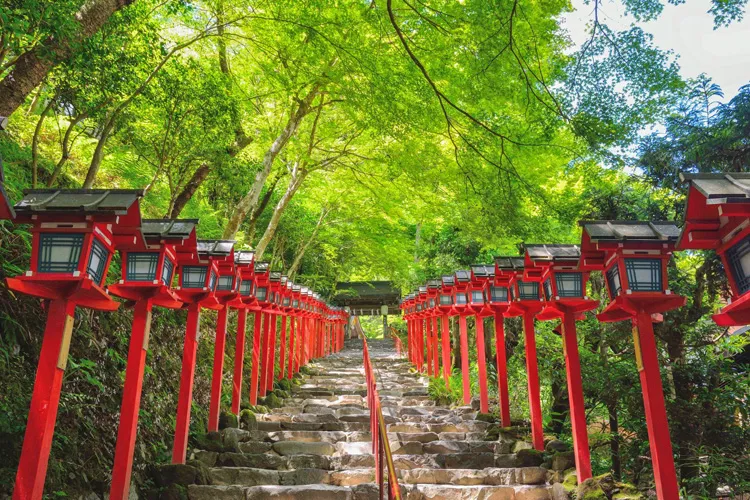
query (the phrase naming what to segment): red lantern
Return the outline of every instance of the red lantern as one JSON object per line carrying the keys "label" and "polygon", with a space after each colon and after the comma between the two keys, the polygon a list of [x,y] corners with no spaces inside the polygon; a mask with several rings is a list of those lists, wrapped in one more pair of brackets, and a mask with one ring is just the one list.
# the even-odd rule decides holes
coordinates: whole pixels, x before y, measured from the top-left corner
{"label": "red lantern", "polygon": [[171,288],[176,267],[176,249],[185,246],[195,248],[197,244],[195,233],[196,220],[143,219],[140,229],[128,235],[124,234],[115,236],[116,247],[120,250],[122,265],[122,278],[117,284],[109,285],[108,290],[114,295],[135,302],[133,319],[118,430],[110,494],[111,498],[127,498],[129,493],[133,456],[137,430],[141,391],[151,324],[151,313],[153,305],[176,309],[181,308],[183,304]]}
{"label": "red lantern", "polygon": [[750,324],[750,173],[733,173],[731,174],[681,174],[680,178],[689,185],[684,228],[677,244],[677,250],[696,249],[713,249],[720,256],[731,287],[732,297],[719,313],[712,317],[719,326],[738,326]]}
{"label": "red lantern", "polygon": [[[42,499],[48,459],[56,420],[62,380],[67,363],[68,351],[74,324],[74,313],[77,306],[99,310],[112,311],[120,305],[109,296],[103,285],[115,246],[115,236],[122,234],[134,235],[140,226],[139,201],[143,194],[141,190],[28,190],[15,208],[15,223],[32,224],[32,251],[30,269],[24,275],[7,279],[8,288],[49,301],[47,308],[47,319],[20,461],[14,488],[14,498]],[[12,216],[3,193],[3,219]]]}
{"label": "red lantern", "polygon": [[[523,316],[528,393],[532,439],[533,447],[539,451],[544,451],[544,441],[536,344],[534,319],[543,306],[540,289],[540,283],[524,280],[524,257],[495,257],[495,281],[501,286],[507,286],[509,303],[505,316],[510,317]],[[510,422],[509,408],[503,409],[506,414],[506,421]],[[503,323],[496,317],[496,326]],[[504,341],[502,348],[504,355]],[[507,388],[502,390],[507,392]]]}
{"label": "red lantern", "polygon": [[577,473],[579,483],[592,477],[582,385],[575,321],[581,318],[584,312],[595,309],[599,302],[586,297],[586,284],[589,274],[579,268],[580,248],[576,245],[525,245],[525,259],[524,280],[541,282],[544,299],[544,307],[537,317],[541,320],[561,318],[563,327],[562,333],[570,406],[570,413]]}
{"label": "red lantern", "polygon": [[248,310],[255,301],[253,294],[254,262],[254,251],[244,250],[235,252],[235,262],[238,283],[236,288],[238,295],[230,305],[237,309],[237,329],[235,347],[231,410],[233,414],[238,415],[240,410],[240,403],[244,358],[247,315]]}
{"label": "red lantern", "polygon": [[473,311],[475,315],[477,358],[480,400],[480,412],[485,413],[489,413],[489,405],[487,375],[485,349],[484,318],[493,314],[489,301],[490,281],[494,282],[495,271],[494,266],[476,265],[471,265],[471,284],[469,289],[470,307]]}
{"label": "red lantern", "polygon": [[202,307],[221,311],[224,307],[215,295],[220,266],[233,261],[233,241],[215,240],[199,240],[195,249],[184,247],[178,250],[177,254],[179,278],[179,287],[175,289],[176,294],[187,306],[188,311],[178,403],[175,435],[172,456],[172,463],[181,464],[185,462],[189,429],[195,366],[196,361],[200,318],[200,311]]}
{"label": "red lantern", "polygon": [[685,305],[685,298],[671,293],[668,287],[667,274],[667,264],[673,253],[680,231],[673,222],[608,221],[585,221],[578,223],[583,227],[581,269],[602,270],[606,281],[611,303],[596,317],[603,322],[631,320],[633,324],[633,335],[638,369],[641,380],[657,494],[658,498],[679,498],[679,490],[674,462],[652,321],[652,316]]}

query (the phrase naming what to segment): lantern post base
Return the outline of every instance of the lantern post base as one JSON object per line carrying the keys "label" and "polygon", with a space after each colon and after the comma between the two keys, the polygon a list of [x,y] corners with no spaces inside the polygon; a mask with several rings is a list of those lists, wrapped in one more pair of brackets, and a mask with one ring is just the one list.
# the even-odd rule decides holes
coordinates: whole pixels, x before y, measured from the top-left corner
{"label": "lantern post base", "polygon": [[495,326],[496,359],[497,367],[498,391],[498,399],[499,411],[502,427],[508,427],[511,425],[510,415],[508,382],[507,371],[507,357],[505,344],[504,325],[504,319],[501,313],[496,312],[494,320]]}
{"label": "lantern post base", "polygon": [[49,303],[48,313],[23,444],[22,450],[13,493],[13,500],[38,500],[42,498],[51,445],[55,426],[63,377],[67,362],[68,352],[74,321],[75,303],[66,299],[56,299]]}
{"label": "lantern post base", "polygon": [[197,352],[201,306],[195,302],[188,305],[188,313],[183,354],[175,433],[172,456],[172,464],[185,464],[190,420],[195,367]]}
{"label": "lantern post base", "polygon": [[475,316],[476,328],[476,337],[477,358],[480,400],[480,413],[489,413],[488,387],[485,348],[484,319],[480,315]]}
{"label": "lantern post base", "polygon": [[450,376],[450,341],[449,318],[446,314],[441,317],[442,329],[442,352],[443,374],[446,389],[449,389],[450,384],[449,380]]}
{"label": "lantern post base", "polygon": [[134,450],[137,433],[138,420],[144,371],[150,333],[151,321],[152,301],[147,299],[136,302],[131,333],[122,401],[110,491],[110,499],[122,500],[128,498],[130,485]]}

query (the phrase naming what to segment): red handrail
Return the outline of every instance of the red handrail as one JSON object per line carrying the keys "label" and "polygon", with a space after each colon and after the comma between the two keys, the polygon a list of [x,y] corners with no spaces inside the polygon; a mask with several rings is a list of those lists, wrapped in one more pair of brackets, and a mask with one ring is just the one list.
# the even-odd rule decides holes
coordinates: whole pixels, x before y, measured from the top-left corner
{"label": "red handrail", "polygon": [[376,481],[379,486],[380,499],[383,499],[384,483],[382,464],[383,458],[385,458],[388,472],[388,500],[401,500],[400,489],[387,435],[387,431],[384,420],[374,372],[370,359],[367,341],[363,336],[363,359],[367,388],[367,405],[370,410],[370,428],[372,439],[372,449],[375,459]]}
{"label": "red handrail", "polygon": [[400,357],[404,351],[403,347],[403,343],[398,335],[397,331],[394,327],[390,327],[391,336],[393,337],[396,351],[398,356]]}

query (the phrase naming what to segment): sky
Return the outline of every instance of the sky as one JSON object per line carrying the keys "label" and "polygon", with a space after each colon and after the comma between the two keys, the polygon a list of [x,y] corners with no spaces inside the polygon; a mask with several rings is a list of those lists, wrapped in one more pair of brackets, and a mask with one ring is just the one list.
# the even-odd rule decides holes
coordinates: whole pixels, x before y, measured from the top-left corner
{"label": "sky", "polygon": [[[750,83],[750,12],[746,13],[745,19],[714,30],[713,16],[707,12],[710,7],[710,0],[686,0],[685,4],[677,5],[666,4],[658,20],[640,24],[641,28],[653,35],[655,44],[664,50],[672,50],[677,56],[683,78],[693,78],[704,72],[722,87],[726,101],[732,98],[741,86]],[[586,5],[583,0],[571,0],[575,11],[565,16],[565,25],[573,41],[580,46],[589,36],[585,24],[592,19],[593,3]],[[602,0],[599,10],[601,22],[607,24],[613,29],[627,29],[634,20],[631,16],[624,16],[624,9],[619,0]]]}

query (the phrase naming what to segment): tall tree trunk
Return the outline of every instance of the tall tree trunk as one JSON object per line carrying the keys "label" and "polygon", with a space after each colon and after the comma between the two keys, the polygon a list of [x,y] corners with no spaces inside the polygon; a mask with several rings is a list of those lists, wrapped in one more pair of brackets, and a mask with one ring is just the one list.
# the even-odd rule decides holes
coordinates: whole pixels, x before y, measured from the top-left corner
{"label": "tall tree trunk", "polygon": [[93,186],[104,156],[104,149],[107,141],[114,127],[116,116],[113,116],[108,117],[103,128],[92,158],[87,174],[82,187],[85,189],[91,189]]}
{"label": "tall tree trunk", "polygon": [[174,202],[169,216],[173,219],[178,218],[183,209],[209,174],[211,169],[207,163],[202,163],[196,170],[191,178],[176,198]]}
{"label": "tall tree trunk", "polygon": [[87,113],[81,113],[71,121],[64,135],[61,147],[61,156],[54,169],[47,183],[47,187],[52,187],[57,180],[62,171],[63,167],[70,157],[70,141],[72,133],[78,123],[87,117]]}
{"label": "tall tree trunk", "polygon": [[69,31],[74,35],[69,38],[56,38],[50,37],[19,57],[12,70],[0,83],[0,117],[9,117],[23,102],[28,94],[41,83],[51,69],[59,63],[71,56],[75,47],[98,31],[115,12],[134,2],[136,0],[94,0],[85,2],[83,7],[78,11],[74,17],[80,27]]}
{"label": "tall tree trunk", "polygon": [[311,235],[298,251],[293,262],[288,271],[288,276],[290,280],[294,278],[301,265],[302,259],[306,251],[315,239],[322,224],[325,219],[330,212],[330,208],[324,207]]}
{"label": "tall tree trunk", "polygon": [[[620,452],[619,433],[619,423],[616,400],[616,397],[611,397],[607,404],[610,432],[610,446],[612,465],[612,471],[615,478],[619,481],[622,479],[622,469]],[[613,395],[616,391],[611,391]]]}
{"label": "tall tree trunk", "polygon": [[38,147],[40,135],[42,131],[43,124],[54,104],[55,98],[53,97],[44,108],[39,118],[33,135],[32,144],[32,188],[36,188],[38,183]]}
{"label": "tall tree trunk", "polygon": [[297,101],[295,109],[290,115],[284,127],[264,155],[261,169],[257,174],[249,192],[241,199],[227,225],[223,235],[224,239],[233,239],[238,231],[240,226],[245,219],[248,213],[252,213],[257,205],[261,192],[266,180],[269,176],[275,160],[280,153],[297,131],[303,119],[312,109],[312,103],[319,91],[319,86],[315,85],[303,99]]}
{"label": "tall tree trunk", "polygon": [[268,245],[275,234],[281,217],[292,198],[308,175],[308,171],[303,169],[298,170],[296,166],[290,179],[287,189],[275,206],[271,219],[262,237],[256,246],[255,254],[255,258],[260,260]]}
{"label": "tall tree trunk", "polygon": [[256,231],[257,223],[272,198],[274,192],[280,178],[277,176],[270,185],[261,199],[258,205],[251,215],[248,226],[249,226],[246,237],[246,241],[250,242],[254,241]]}

